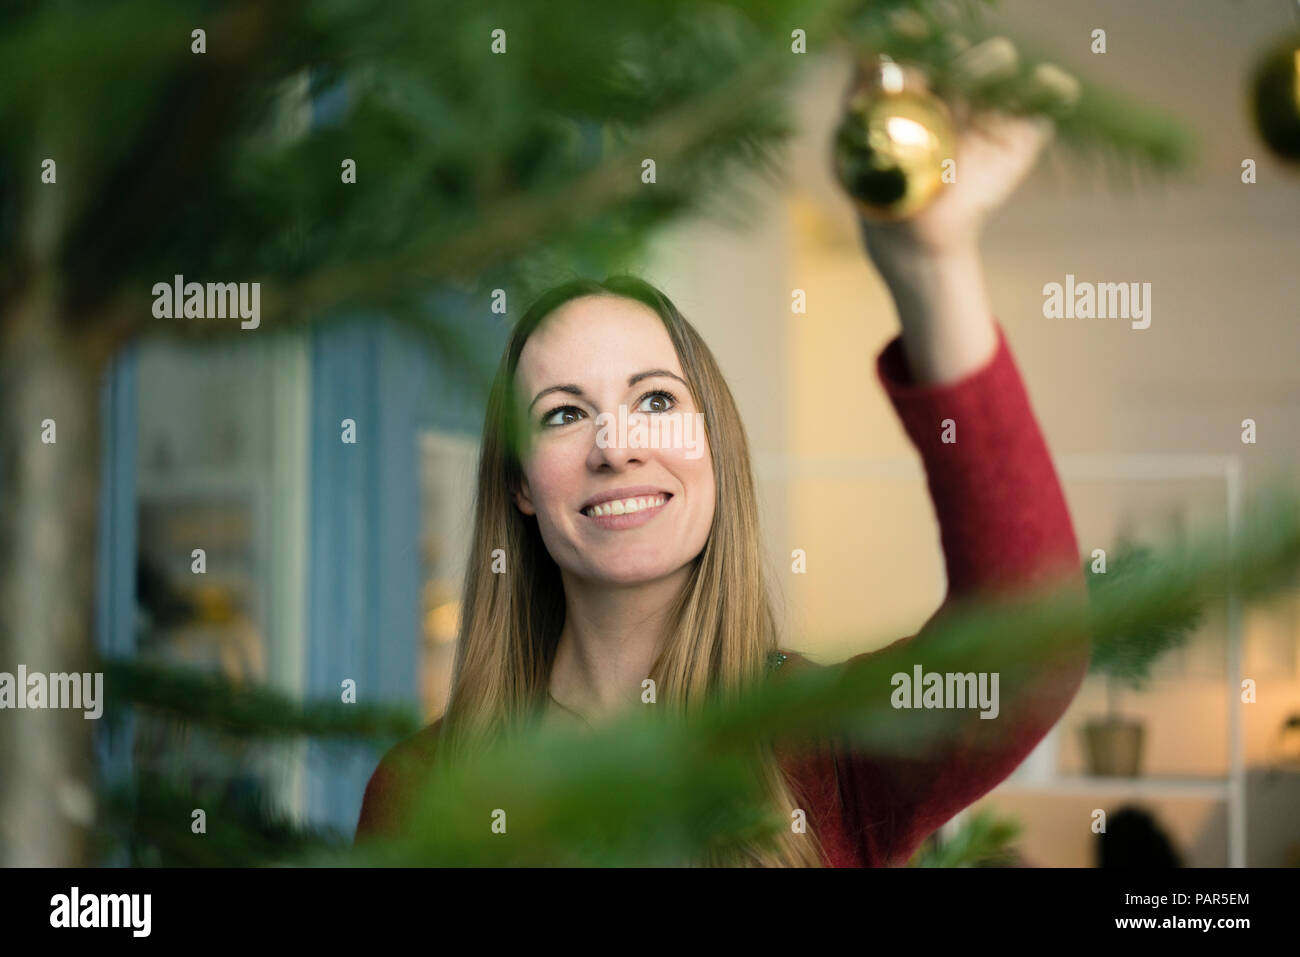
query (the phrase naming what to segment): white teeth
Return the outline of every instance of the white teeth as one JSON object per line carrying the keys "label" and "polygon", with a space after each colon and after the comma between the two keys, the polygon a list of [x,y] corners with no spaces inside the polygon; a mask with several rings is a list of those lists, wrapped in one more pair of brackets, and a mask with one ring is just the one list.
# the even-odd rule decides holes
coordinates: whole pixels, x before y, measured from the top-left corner
{"label": "white teeth", "polygon": [[584,514],[590,517],[596,517],[608,515],[620,515],[660,506],[666,503],[667,496],[661,494],[654,496],[610,501],[584,510]]}

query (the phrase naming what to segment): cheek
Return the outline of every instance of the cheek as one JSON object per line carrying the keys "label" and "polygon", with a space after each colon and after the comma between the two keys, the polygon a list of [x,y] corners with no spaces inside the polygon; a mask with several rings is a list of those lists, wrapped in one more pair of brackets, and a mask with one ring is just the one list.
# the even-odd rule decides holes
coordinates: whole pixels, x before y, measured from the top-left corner
{"label": "cheek", "polygon": [[716,489],[711,456],[706,447],[703,455],[698,458],[680,458],[675,464],[675,470],[687,491],[691,507],[692,525],[706,535],[711,526],[716,506]]}
{"label": "cheek", "polygon": [[571,495],[581,467],[581,460],[576,460],[560,446],[553,445],[536,451],[525,467],[525,475],[527,479],[533,507],[540,520],[549,524],[551,518],[566,507],[567,497]]}

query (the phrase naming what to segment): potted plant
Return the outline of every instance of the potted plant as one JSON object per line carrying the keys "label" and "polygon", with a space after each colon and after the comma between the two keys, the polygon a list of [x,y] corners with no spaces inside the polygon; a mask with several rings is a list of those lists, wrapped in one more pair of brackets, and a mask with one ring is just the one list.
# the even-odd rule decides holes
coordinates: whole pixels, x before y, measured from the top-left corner
{"label": "potted plant", "polygon": [[[1107,707],[1105,715],[1086,720],[1081,730],[1089,775],[1135,777],[1140,773],[1144,731],[1142,720],[1121,713],[1120,698],[1123,689],[1142,690],[1149,682],[1151,665],[1161,654],[1184,643],[1202,618],[1203,605],[1190,589],[1170,589],[1168,597],[1173,614],[1159,628],[1118,627],[1096,637],[1089,672],[1105,676]],[[1084,567],[1090,593],[1095,594],[1101,590],[1141,587],[1143,577],[1150,571],[1150,549],[1121,537],[1113,558],[1099,570],[1094,561]]]}

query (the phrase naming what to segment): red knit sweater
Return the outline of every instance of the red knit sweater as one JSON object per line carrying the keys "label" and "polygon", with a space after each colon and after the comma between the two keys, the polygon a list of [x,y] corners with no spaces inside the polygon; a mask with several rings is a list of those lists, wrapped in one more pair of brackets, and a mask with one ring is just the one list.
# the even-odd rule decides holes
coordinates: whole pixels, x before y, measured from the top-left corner
{"label": "red knit sweater", "polygon": [[[984,366],[952,384],[916,386],[911,380],[898,336],[877,355],[876,374],[921,458],[938,522],[948,578],[947,598],[919,633],[896,642],[925,643],[929,625],[958,600],[1076,576],[1082,586],[1077,544],[1064,495],[999,322],[997,352]],[[1007,695],[1002,687],[999,719],[982,720],[976,708],[962,713],[962,732],[926,753],[884,756],[830,743],[780,755],[782,766],[800,798],[829,866],[885,866],[905,863],[923,839],[1010,774],[1054,724],[1076,692],[1088,667],[1089,649],[1082,632],[1067,643],[1028,693]],[[409,777],[431,762],[440,722],[436,722],[390,749],[366,787],[356,837],[396,831]],[[780,670],[820,667],[793,653]],[[946,419],[954,420],[957,442],[942,442]]]}

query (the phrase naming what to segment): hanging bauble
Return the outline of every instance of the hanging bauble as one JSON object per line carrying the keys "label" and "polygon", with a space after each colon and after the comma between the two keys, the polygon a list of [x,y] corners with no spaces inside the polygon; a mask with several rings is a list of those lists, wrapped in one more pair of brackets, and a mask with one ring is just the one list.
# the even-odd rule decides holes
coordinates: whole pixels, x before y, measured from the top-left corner
{"label": "hanging bauble", "polygon": [[1271,151],[1284,160],[1293,163],[1300,163],[1300,36],[1293,36],[1276,47],[1262,58],[1257,66],[1251,82],[1251,104],[1254,123],[1260,136]]}
{"label": "hanging bauble", "polygon": [[943,163],[952,158],[956,140],[949,110],[942,100],[929,91],[920,75],[882,55],[862,66],[859,82],[850,92],[832,145],[835,173],[864,216],[877,221],[899,221],[911,216],[931,202],[943,187]]}

